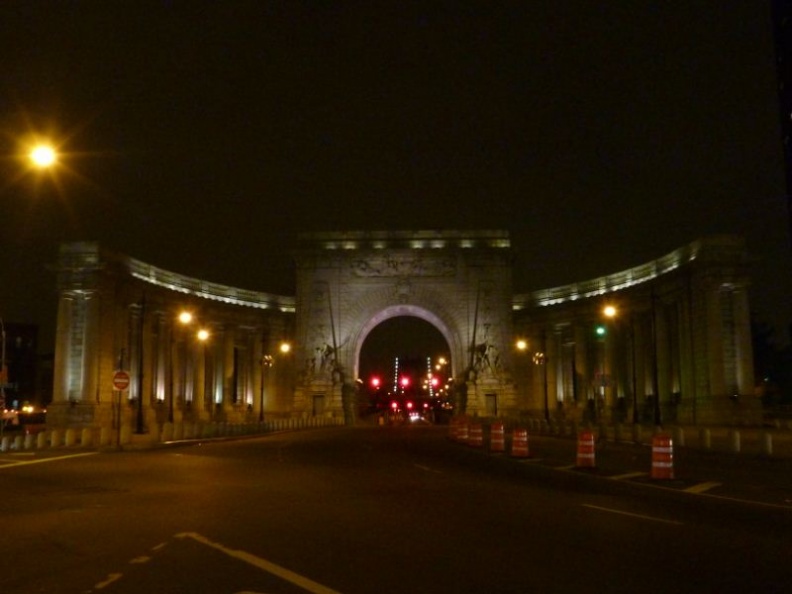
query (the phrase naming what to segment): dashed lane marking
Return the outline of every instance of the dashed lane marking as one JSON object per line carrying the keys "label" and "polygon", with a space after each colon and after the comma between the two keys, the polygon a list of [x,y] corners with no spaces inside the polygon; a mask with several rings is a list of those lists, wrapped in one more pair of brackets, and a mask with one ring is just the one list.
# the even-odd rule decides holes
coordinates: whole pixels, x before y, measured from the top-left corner
{"label": "dashed lane marking", "polygon": [[192,532],[175,534],[176,538],[190,538],[200,543],[217,550],[229,556],[240,560],[298,586],[314,594],[339,594],[338,592],[269,561],[263,559],[245,551],[231,549],[219,543],[214,542],[199,534]]}
{"label": "dashed lane marking", "polygon": [[605,512],[612,513],[645,520],[676,525],[683,525],[683,522],[661,518],[614,509],[588,504],[582,504],[583,507]]}
{"label": "dashed lane marking", "polygon": [[645,472],[633,472],[629,473],[607,477],[613,480],[627,480],[633,478],[644,477],[649,475]]}
{"label": "dashed lane marking", "polygon": [[72,458],[88,456],[97,454],[97,452],[86,452],[84,453],[80,453],[54,457],[31,460],[15,461],[12,463],[0,465],[0,469],[10,468],[20,466],[50,462]]}
{"label": "dashed lane marking", "polygon": [[414,464],[415,467],[425,471],[439,474],[443,473],[441,471],[430,468],[430,467],[418,464]]}
{"label": "dashed lane marking", "polygon": [[722,483],[713,481],[709,481],[694,485],[683,490],[689,493],[703,493],[717,487],[722,485]]}

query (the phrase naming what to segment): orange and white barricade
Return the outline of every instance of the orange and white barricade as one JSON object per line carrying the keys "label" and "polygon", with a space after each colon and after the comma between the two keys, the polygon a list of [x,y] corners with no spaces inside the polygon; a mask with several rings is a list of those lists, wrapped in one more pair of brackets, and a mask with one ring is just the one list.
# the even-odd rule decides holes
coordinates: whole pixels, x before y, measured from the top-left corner
{"label": "orange and white barricade", "polygon": [[527,429],[521,428],[515,428],[513,431],[511,453],[511,457],[523,458],[527,458],[529,455],[528,434]]}
{"label": "orange and white barricade", "polygon": [[471,423],[468,428],[468,437],[467,442],[469,446],[476,447],[483,447],[483,428],[481,423]]}
{"label": "orange and white barricade", "polygon": [[578,436],[576,466],[579,468],[594,468],[596,464],[595,454],[596,456],[594,433],[591,431],[581,431]]}
{"label": "orange and white barricade", "polygon": [[673,439],[668,434],[658,434],[653,437],[652,450],[652,456],[651,479],[674,479],[673,456]]}
{"label": "orange and white barricade", "polygon": [[469,425],[467,419],[462,419],[457,428],[457,441],[461,443],[467,443],[469,436]]}
{"label": "orange and white barricade", "polygon": [[460,416],[455,416],[450,419],[449,428],[449,437],[451,440],[463,443],[467,443],[468,435],[468,418],[464,415],[458,415]]}
{"label": "orange and white barricade", "polygon": [[504,423],[500,422],[495,422],[491,424],[490,433],[490,452],[497,453],[501,453],[505,452],[505,436]]}

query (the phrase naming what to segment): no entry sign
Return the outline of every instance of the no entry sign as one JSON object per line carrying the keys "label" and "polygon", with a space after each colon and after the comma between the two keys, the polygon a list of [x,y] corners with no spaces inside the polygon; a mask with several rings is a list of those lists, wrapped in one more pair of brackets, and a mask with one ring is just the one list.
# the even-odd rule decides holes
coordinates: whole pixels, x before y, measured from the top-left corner
{"label": "no entry sign", "polygon": [[130,382],[130,378],[129,373],[125,371],[119,370],[114,373],[113,378],[113,385],[114,389],[120,391],[124,391],[128,389]]}

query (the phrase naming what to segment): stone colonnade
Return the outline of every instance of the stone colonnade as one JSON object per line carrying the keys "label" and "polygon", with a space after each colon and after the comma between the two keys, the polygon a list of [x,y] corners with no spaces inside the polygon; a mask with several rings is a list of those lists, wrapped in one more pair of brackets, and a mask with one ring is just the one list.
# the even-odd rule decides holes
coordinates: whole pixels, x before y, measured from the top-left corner
{"label": "stone colonnade", "polygon": [[[53,395],[47,418],[48,427],[130,428],[136,434],[149,433],[167,424],[208,423],[251,424],[275,418],[351,417],[342,388],[355,385],[359,355],[369,331],[385,318],[403,315],[418,316],[438,327],[448,342],[455,376],[466,386],[469,415],[567,419],[574,422],[697,423],[759,422],[761,410],[754,389],[748,295],[748,264],[743,242],[730,236],[695,241],[655,261],[601,278],[513,296],[507,233],[481,235],[482,249],[441,244],[473,240],[449,233],[413,246],[414,236],[388,236],[408,243],[399,250],[361,247],[344,244],[344,250],[307,250],[298,261],[298,297],[285,297],[222,286],[172,273],[84,242],[62,245],[57,266],[59,297]],[[510,351],[515,338],[525,338],[529,348],[522,352]],[[183,310],[193,315],[187,326],[177,320]],[[128,385],[119,385],[119,369],[128,374]],[[209,331],[206,341],[196,339],[198,328]],[[285,342],[295,346],[290,354],[278,349]],[[317,393],[333,397],[319,407]],[[481,364],[473,355],[493,353]],[[604,315],[605,306],[613,307],[610,318]]]}
{"label": "stone colonnade", "polygon": [[760,420],[760,403],[754,392],[747,267],[743,243],[729,236],[695,242],[651,263],[600,279],[516,297],[515,326],[519,334],[527,338],[528,349],[518,361],[517,376],[532,416],[595,422],[672,423],[699,424],[745,422],[754,424]]}
{"label": "stone colonnade", "polygon": [[[62,245],[57,269],[59,297],[53,399],[48,411],[48,426],[91,427],[132,427],[135,433],[147,433],[168,423],[252,423],[290,415],[293,368],[288,353],[281,353],[278,346],[291,340],[294,303],[287,298],[233,289],[178,275],[103,250],[91,242]],[[118,370],[128,373],[129,385],[120,391],[114,379]],[[179,321],[180,312],[189,312],[192,317],[188,324]],[[204,341],[198,338],[198,330],[205,330]]]}

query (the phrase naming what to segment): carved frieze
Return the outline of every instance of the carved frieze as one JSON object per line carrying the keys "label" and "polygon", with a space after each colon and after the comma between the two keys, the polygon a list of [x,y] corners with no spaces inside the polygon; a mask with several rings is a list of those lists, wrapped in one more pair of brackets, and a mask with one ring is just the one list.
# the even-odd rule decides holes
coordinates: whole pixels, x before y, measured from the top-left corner
{"label": "carved frieze", "polygon": [[417,276],[424,277],[453,276],[456,272],[456,259],[452,256],[424,258],[411,254],[379,254],[352,260],[350,266],[352,274],[359,277],[374,277]]}

